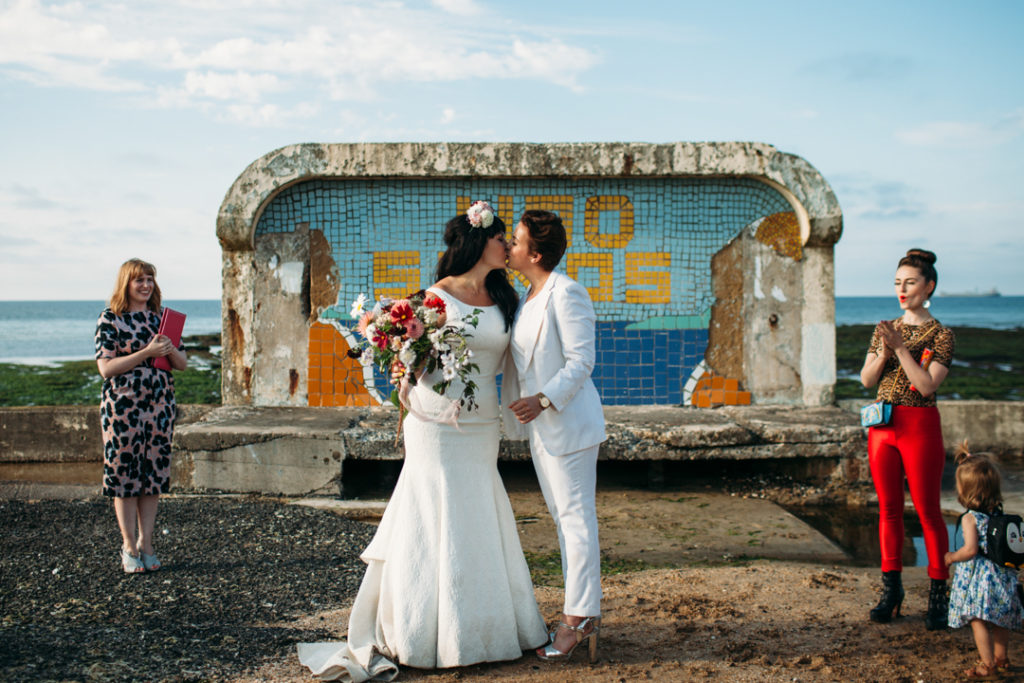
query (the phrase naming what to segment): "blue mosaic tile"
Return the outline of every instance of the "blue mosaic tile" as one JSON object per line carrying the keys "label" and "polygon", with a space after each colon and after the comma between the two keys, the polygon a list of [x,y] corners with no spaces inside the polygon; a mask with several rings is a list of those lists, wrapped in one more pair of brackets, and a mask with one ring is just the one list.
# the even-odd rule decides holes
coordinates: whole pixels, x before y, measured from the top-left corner
{"label": "blue mosaic tile", "polygon": [[[288,187],[268,203],[257,224],[256,235],[292,232],[301,222],[325,234],[341,276],[338,306],[324,312],[323,318],[345,320],[350,302],[358,295],[389,287],[414,289],[431,285],[445,222],[457,213],[459,198],[490,200],[509,227],[526,208],[544,208],[559,211],[570,233],[570,247],[559,269],[567,272],[572,258],[579,282],[606,293],[593,302],[598,318],[595,382],[605,404],[681,403],[684,383],[703,357],[708,342],[707,325],[713,300],[710,258],[754,220],[793,208],[769,185],[752,179],[512,179],[470,178],[464,179],[311,180]],[[405,270],[413,274],[411,282],[375,282],[374,255],[387,266],[376,271],[398,278]],[[408,252],[413,264],[400,264],[397,252]],[[610,259],[611,273],[599,269],[600,259]]]}

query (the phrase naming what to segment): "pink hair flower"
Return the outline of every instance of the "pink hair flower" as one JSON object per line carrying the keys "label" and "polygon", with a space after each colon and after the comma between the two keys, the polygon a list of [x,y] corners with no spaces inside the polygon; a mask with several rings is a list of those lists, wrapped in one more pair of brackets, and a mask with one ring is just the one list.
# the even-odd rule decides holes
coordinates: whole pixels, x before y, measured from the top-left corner
{"label": "pink hair flower", "polygon": [[492,225],[494,218],[494,210],[487,201],[479,200],[471,205],[466,214],[471,227],[476,228],[488,228]]}

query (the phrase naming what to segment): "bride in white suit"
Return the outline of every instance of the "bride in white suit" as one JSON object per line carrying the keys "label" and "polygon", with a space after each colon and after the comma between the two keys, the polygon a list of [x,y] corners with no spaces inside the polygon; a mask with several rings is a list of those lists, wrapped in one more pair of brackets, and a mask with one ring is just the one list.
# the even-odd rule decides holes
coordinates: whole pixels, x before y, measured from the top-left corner
{"label": "bride in white suit", "polygon": [[559,215],[546,211],[526,210],[515,230],[509,250],[509,266],[527,278],[531,287],[520,305],[513,331],[502,387],[505,425],[510,438],[529,438],[533,461],[547,506],[557,526],[565,585],[564,611],[559,624],[550,632],[551,644],[536,651],[545,660],[567,659],[581,643],[588,642],[591,660],[595,659],[600,621],[600,553],[595,498],[597,456],[600,444],[607,439],[602,405],[591,377],[595,362],[595,312],[586,288],[555,270],[567,247],[566,233]]}

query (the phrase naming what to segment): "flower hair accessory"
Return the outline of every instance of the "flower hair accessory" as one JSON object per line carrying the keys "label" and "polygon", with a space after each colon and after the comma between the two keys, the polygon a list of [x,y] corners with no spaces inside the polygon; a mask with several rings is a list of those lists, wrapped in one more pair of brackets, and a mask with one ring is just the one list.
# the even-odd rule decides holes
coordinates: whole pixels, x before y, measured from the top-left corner
{"label": "flower hair accessory", "polygon": [[472,228],[488,228],[492,225],[494,218],[494,210],[486,201],[478,200],[471,205],[466,214]]}

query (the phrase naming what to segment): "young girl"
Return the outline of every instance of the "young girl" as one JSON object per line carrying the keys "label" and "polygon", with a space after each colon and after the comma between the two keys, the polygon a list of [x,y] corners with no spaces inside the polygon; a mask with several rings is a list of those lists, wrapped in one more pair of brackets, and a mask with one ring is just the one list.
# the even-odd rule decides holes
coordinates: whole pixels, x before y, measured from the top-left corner
{"label": "young girl", "polygon": [[963,548],[945,554],[945,565],[956,564],[950,598],[948,621],[950,627],[957,628],[969,623],[981,658],[977,665],[962,673],[967,680],[998,680],[1000,674],[1010,671],[1007,648],[1010,629],[1021,629],[1024,610],[1017,596],[1017,573],[1014,569],[998,566],[981,554],[988,548],[985,537],[990,516],[1002,503],[1000,474],[989,454],[970,454],[965,440],[956,452],[956,484],[959,502],[969,511],[962,516]]}

